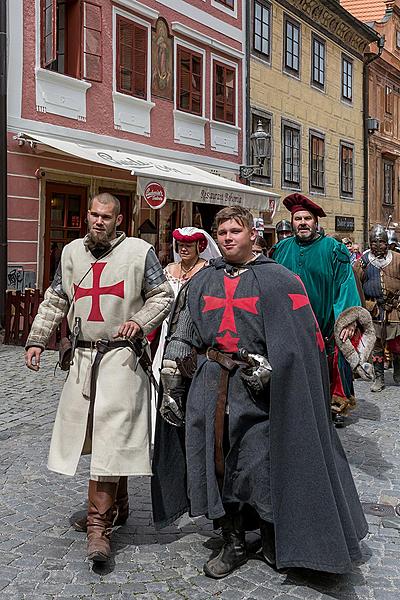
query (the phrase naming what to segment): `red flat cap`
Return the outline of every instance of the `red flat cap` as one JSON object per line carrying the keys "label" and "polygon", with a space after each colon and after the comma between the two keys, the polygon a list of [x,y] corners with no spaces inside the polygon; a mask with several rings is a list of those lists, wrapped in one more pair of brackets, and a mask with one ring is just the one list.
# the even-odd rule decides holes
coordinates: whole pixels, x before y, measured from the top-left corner
{"label": "red flat cap", "polygon": [[283,201],[284,206],[290,211],[292,215],[296,212],[306,210],[313,214],[316,218],[320,217],[324,217],[327,215],[322,208],[304,195],[298,193],[294,193],[286,197]]}

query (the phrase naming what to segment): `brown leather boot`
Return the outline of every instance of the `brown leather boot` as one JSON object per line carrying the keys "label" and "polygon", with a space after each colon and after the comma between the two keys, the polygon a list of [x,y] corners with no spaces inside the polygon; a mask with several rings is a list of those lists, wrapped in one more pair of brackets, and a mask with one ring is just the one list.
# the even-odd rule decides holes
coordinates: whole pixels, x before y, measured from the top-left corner
{"label": "brown leather boot", "polygon": [[111,552],[109,539],[111,534],[114,516],[114,505],[116,497],[118,484],[117,482],[100,482],[89,480],[88,505],[87,530],[87,553],[88,559],[98,562],[105,562],[111,557]]}
{"label": "brown leather boot", "polygon": [[[120,526],[125,524],[129,516],[129,512],[128,483],[128,476],[121,476],[118,485],[116,501],[114,506],[115,516],[113,522],[113,526]],[[87,515],[76,520],[72,523],[72,527],[79,532],[87,532]]]}

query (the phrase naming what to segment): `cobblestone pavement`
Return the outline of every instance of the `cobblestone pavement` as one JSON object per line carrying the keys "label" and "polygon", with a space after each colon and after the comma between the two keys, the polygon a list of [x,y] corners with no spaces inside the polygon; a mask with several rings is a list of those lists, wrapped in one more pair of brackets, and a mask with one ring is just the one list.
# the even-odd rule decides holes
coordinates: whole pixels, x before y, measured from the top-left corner
{"label": "cobblestone pavement", "polygon": [[[369,534],[362,544],[364,557],[348,576],[336,576],[296,570],[278,573],[256,558],[230,576],[220,581],[208,580],[202,573],[203,562],[221,542],[206,520],[182,518],[177,525],[156,533],[152,525],[149,478],[130,479],[131,513],[127,524],[113,533],[113,560],[104,570],[93,571],[85,558],[85,536],[70,528],[69,518],[75,512],[84,511],[89,463],[83,457],[76,478],[61,477],[46,470],[46,461],[53,421],[63,378],[59,369],[53,376],[56,354],[48,351],[43,358],[43,367],[37,375],[24,368],[21,348],[0,346],[0,388],[1,392],[0,433],[1,462],[0,473],[0,598],[6,600],[38,600],[91,598],[121,600],[199,600],[216,598],[220,600],[301,600],[315,600],[331,598],[339,600],[398,600],[400,596],[400,518],[393,513],[391,517],[368,516]],[[394,386],[391,374],[386,372],[388,386],[383,393],[372,395],[365,383],[357,383],[358,406],[340,433],[363,502],[384,503],[394,506],[400,501],[400,479],[399,428],[400,388]]]}

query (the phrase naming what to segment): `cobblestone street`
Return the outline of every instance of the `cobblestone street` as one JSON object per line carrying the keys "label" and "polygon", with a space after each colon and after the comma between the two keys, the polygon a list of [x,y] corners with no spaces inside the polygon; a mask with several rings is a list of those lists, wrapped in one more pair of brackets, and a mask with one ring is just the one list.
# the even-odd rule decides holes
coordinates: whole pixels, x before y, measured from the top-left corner
{"label": "cobblestone street", "polygon": [[[188,599],[251,600],[315,600],[330,598],[341,600],[398,600],[400,596],[400,519],[392,509],[389,516],[368,515],[369,534],[362,544],[363,559],[348,576],[325,575],[298,570],[277,572],[255,558],[232,575],[220,581],[208,580],[202,573],[202,564],[221,541],[206,520],[183,518],[176,525],[157,533],[152,524],[149,478],[129,479],[131,512],[127,524],[113,533],[113,559],[106,569],[93,571],[85,558],[85,534],[74,532],[69,523],[72,514],[85,509],[88,473],[87,458],[82,459],[76,478],[67,478],[47,471],[46,464],[52,426],[64,375],[59,369],[53,374],[57,356],[53,351],[45,353],[39,374],[28,371],[24,366],[22,348],[0,346],[0,378],[1,400],[0,427],[1,464],[0,545],[0,598],[6,600],[69,599],[88,598],[122,600]],[[381,503],[395,506],[400,500],[400,433],[399,426],[400,388],[394,385],[391,372],[386,372],[387,386],[383,393],[373,395],[365,383],[356,383],[358,406],[339,433],[350,462],[362,502]]]}

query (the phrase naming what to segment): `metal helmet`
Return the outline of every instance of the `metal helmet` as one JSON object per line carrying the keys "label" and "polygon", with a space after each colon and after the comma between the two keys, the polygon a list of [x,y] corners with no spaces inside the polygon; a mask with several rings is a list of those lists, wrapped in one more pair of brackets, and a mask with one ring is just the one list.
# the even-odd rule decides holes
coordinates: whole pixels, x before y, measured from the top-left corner
{"label": "metal helmet", "polygon": [[384,241],[384,242],[388,243],[388,235],[387,231],[381,224],[377,224],[372,227],[370,231],[369,236],[370,242],[377,241]]}
{"label": "metal helmet", "polygon": [[388,244],[398,244],[398,238],[395,231],[396,230],[390,229],[388,231],[387,229],[388,240]]}
{"label": "metal helmet", "polygon": [[275,229],[276,229],[276,233],[280,233],[285,231],[292,232],[293,232],[292,226],[289,220],[283,219],[277,223]]}

